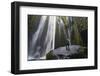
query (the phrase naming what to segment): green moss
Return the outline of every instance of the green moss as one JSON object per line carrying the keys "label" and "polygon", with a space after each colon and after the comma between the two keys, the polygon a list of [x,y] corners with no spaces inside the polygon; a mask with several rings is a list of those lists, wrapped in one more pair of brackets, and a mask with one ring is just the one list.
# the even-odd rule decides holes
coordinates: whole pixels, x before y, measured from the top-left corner
{"label": "green moss", "polygon": [[56,57],[56,56],[53,55],[52,51],[50,51],[46,56],[46,60],[58,59]]}

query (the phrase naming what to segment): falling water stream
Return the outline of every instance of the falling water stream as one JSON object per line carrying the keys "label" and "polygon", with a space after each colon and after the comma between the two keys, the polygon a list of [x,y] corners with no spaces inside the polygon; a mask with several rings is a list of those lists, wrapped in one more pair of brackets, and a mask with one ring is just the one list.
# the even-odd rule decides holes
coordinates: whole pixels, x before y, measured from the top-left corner
{"label": "falling water stream", "polygon": [[[47,18],[47,16],[41,16],[40,23],[39,23],[37,31],[33,34],[32,39],[31,43],[30,41],[31,45],[30,43],[31,46],[30,47],[29,60],[36,59],[36,60],[39,59],[45,59],[46,55],[50,50],[54,50],[55,36],[56,21],[56,16],[50,16]],[[46,25],[47,27],[48,25],[47,32],[44,36],[45,39],[44,40],[44,42],[38,40],[40,40],[42,39],[43,41],[42,37],[43,39],[43,31],[45,28]],[[47,25],[45,24],[46,20],[46,19],[50,19],[48,20],[48,24]],[[39,43],[40,42],[43,44],[41,46]]]}
{"label": "falling water stream", "polygon": [[[44,28],[47,17],[48,16],[42,16],[40,20],[39,25],[37,31],[33,34],[32,39],[31,43],[30,41],[31,45],[30,43],[31,46],[28,48],[30,48],[29,53],[29,60],[32,59],[36,59],[40,58],[40,49],[41,47],[40,46],[36,46],[37,40],[42,37],[43,28]],[[34,51],[35,51],[35,52],[34,53]]]}

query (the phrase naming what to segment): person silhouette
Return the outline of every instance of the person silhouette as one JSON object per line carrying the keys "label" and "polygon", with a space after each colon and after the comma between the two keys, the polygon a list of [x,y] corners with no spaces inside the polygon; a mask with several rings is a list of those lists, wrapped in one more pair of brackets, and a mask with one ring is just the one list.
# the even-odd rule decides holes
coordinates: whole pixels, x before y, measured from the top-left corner
{"label": "person silhouette", "polygon": [[69,39],[67,39],[66,42],[66,51],[70,51],[69,46]]}

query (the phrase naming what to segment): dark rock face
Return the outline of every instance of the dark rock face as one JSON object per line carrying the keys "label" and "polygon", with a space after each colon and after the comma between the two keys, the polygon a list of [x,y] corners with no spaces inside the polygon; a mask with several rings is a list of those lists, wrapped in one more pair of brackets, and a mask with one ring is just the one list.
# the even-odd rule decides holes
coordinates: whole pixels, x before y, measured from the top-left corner
{"label": "dark rock face", "polygon": [[83,41],[83,43],[86,47],[88,43],[88,33],[87,29],[82,31],[81,30],[80,34]]}

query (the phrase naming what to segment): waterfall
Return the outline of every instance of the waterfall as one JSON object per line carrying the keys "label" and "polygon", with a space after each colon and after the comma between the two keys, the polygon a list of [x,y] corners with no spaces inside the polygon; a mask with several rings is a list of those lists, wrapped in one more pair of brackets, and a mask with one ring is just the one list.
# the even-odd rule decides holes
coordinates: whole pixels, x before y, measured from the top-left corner
{"label": "waterfall", "polygon": [[[49,51],[54,50],[55,45],[54,47],[55,41],[55,35],[56,21],[56,16],[47,16],[49,17],[45,16],[42,16],[39,23],[37,31],[33,34],[32,39],[31,43],[30,41],[31,44],[29,58],[29,60],[33,59],[37,60],[38,59],[45,59],[46,57],[46,55]],[[43,30],[45,30],[46,29],[47,30],[46,33],[44,34]],[[45,24],[47,19],[48,19],[48,24]],[[47,29],[45,27],[47,26]]]}
{"label": "waterfall", "polygon": [[[30,46],[31,44],[30,48],[29,59],[40,58],[40,51],[39,51],[41,47],[36,45],[36,44],[38,40],[38,39],[42,37],[43,28],[44,28],[47,17],[48,16],[42,16],[39,23],[37,31],[33,34],[32,39],[33,40],[29,43],[31,43]],[[35,52],[34,53],[34,51],[35,51]]]}
{"label": "waterfall", "polygon": [[59,25],[61,29],[63,29],[64,34],[66,39],[67,39],[67,34],[66,30],[64,26],[64,23],[61,17],[60,19],[60,24]]}
{"label": "waterfall", "polygon": [[46,38],[44,43],[46,47],[45,51],[46,49],[46,55],[49,51],[53,50],[54,50],[55,45],[54,47],[55,41],[55,36],[56,22],[56,16],[49,16],[48,27],[48,29],[46,37]]}
{"label": "waterfall", "polygon": [[32,46],[34,49],[37,39],[41,37],[45,23],[47,16],[42,16],[40,20],[40,22],[37,30],[33,36],[32,41]]}
{"label": "waterfall", "polygon": [[69,40],[69,45],[71,45],[71,33],[72,21],[72,17],[70,16],[68,17],[66,17],[67,22],[68,20],[68,25],[67,29],[68,37],[67,39]]}
{"label": "waterfall", "polygon": [[58,33],[59,31],[59,38],[61,35],[61,31],[62,29],[66,40],[68,40],[70,46],[71,44],[71,22],[70,17],[66,17],[66,22],[68,22],[67,26],[66,24],[67,28],[65,26],[64,22],[61,17],[57,17],[58,26],[57,26],[59,29]]}

